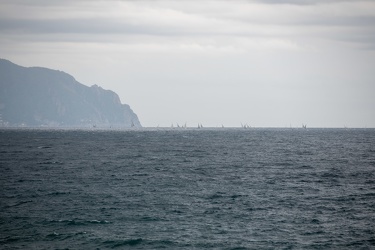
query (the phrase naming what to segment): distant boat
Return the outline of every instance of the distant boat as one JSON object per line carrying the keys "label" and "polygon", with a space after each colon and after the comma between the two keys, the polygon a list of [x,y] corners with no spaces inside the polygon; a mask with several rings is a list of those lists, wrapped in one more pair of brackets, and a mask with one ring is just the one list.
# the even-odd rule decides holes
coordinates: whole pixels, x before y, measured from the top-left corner
{"label": "distant boat", "polygon": [[135,125],[133,121],[131,123],[131,127],[135,127]]}
{"label": "distant boat", "polygon": [[203,128],[203,125],[198,123],[198,128]]}
{"label": "distant boat", "polygon": [[249,128],[251,127],[247,124],[242,124],[241,122],[241,127],[245,129]]}
{"label": "distant boat", "polygon": [[306,124],[302,124],[302,128],[305,129],[307,128],[307,125]]}

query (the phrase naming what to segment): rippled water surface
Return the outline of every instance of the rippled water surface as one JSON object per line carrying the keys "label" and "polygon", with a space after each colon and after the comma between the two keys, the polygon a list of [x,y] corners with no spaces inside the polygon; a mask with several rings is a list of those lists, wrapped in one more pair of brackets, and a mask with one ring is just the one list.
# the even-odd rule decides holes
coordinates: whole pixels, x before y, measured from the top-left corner
{"label": "rippled water surface", "polygon": [[211,129],[180,130],[89,131],[77,130],[0,130],[0,249],[105,249],[109,248],[130,249],[307,249],[375,249],[375,130],[371,129]]}

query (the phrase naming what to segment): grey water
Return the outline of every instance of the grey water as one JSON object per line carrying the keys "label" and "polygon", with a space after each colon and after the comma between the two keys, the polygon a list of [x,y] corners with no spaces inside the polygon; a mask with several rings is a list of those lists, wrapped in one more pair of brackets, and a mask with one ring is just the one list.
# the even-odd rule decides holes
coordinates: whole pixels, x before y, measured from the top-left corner
{"label": "grey water", "polygon": [[0,249],[249,249],[375,249],[375,129],[202,129],[168,130],[164,129],[144,130],[81,130],[1,129],[0,134]]}

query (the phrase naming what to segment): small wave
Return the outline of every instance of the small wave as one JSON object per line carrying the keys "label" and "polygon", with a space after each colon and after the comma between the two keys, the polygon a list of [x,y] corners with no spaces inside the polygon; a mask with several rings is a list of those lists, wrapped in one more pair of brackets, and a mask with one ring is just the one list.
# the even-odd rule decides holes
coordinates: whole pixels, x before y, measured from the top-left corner
{"label": "small wave", "polygon": [[238,194],[234,194],[229,197],[233,199],[234,199],[242,197],[244,195]]}
{"label": "small wave", "polygon": [[83,221],[71,220],[66,220],[68,221],[63,221],[68,225],[76,226],[81,225],[85,225],[87,224]]}
{"label": "small wave", "polygon": [[320,224],[320,221],[317,219],[312,219],[311,222],[313,224]]}
{"label": "small wave", "polygon": [[138,246],[139,248],[140,244],[142,248],[149,249],[160,249],[158,248],[174,249],[173,246],[184,246],[186,247],[187,245],[183,243],[181,244],[166,239],[156,240],[152,240],[140,238],[132,238],[130,239],[108,240],[103,242],[103,245],[107,248],[119,248],[121,249],[128,246],[129,247]]}
{"label": "small wave", "polygon": [[341,176],[335,173],[331,173],[329,172],[327,173],[323,173],[321,176],[321,177],[326,178],[340,178]]}
{"label": "small wave", "polygon": [[277,166],[283,167],[287,167],[294,166],[294,163],[292,162],[279,162],[278,161]]}
{"label": "small wave", "polygon": [[135,173],[130,176],[147,176],[150,174],[144,173]]}
{"label": "small wave", "polygon": [[10,151],[10,153],[23,153],[25,151],[19,150],[13,150],[15,151]]}
{"label": "small wave", "polygon": [[86,220],[74,219],[72,220],[53,220],[50,222],[54,222],[63,223],[67,225],[75,226],[91,224],[108,224],[112,223],[106,220]]}
{"label": "small wave", "polygon": [[109,224],[110,222],[106,220],[90,220],[89,223],[96,224]]}
{"label": "small wave", "polygon": [[80,231],[82,232],[70,233],[60,233],[56,232],[50,233],[45,236],[45,240],[49,240],[47,241],[54,240],[59,240],[61,241],[73,238],[77,236],[79,236],[87,234],[85,231]]}
{"label": "small wave", "polygon": [[160,219],[155,217],[145,216],[146,217],[142,217],[141,220],[142,221],[159,221]]}
{"label": "small wave", "polygon": [[59,234],[55,232],[52,233],[47,235],[46,237],[49,238],[54,238],[58,236],[59,236]]}
{"label": "small wave", "polygon": [[224,196],[225,194],[221,192],[216,192],[218,193],[213,194],[208,197],[209,200],[214,199],[220,199],[226,197]]}
{"label": "small wave", "polygon": [[39,162],[39,165],[63,165],[63,163],[58,161],[42,161],[44,162]]}
{"label": "small wave", "polygon": [[21,240],[21,238],[16,236],[12,237],[6,237],[5,239],[1,239],[0,241],[0,245],[9,243],[13,243]]}
{"label": "small wave", "polygon": [[236,247],[232,248],[229,248],[229,250],[246,250],[249,248],[243,247]]}
{"label": "small wave", "polygon": [[115,248],[123,246],[133,246],[141,244],[143,240],[142,238],[137,238],[139,239],[135,239],[119,240],[113,240],[105,241],[104,244],[111,248]]}
{"label": "small wave", "polygon": [[128,157],[130,159],[141,158],[144,156],[140,154],[135,154],[137,155],[133,155]]}
{"label": "small wave", "polygon": [[62,192],[57,191],[53,192],[47,194],[51,196],[56,196],[70,194],[70,192]]}
{"label": "small wave", "polygon": [[7,206],[9,207],[15,207],[28,203],[32,202],[32,200],[27,200],[25,201],[21,201],[16,203],[12,205]]}

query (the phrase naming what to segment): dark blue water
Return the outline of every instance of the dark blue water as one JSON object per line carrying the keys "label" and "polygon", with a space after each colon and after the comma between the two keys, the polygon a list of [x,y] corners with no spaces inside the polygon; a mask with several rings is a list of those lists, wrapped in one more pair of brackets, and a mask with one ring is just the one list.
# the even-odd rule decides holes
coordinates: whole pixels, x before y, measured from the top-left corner
{"label": "dark blue water", "polygon": [[0,130],[0,249],[156,249],[160,248],[173,249],[375,249],[375,129],[284,129],[218,129],[214,130],[144,130],[128,131],[20,130]]}

